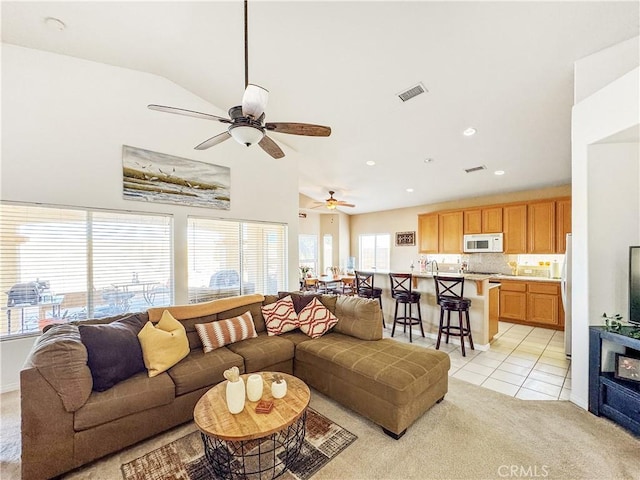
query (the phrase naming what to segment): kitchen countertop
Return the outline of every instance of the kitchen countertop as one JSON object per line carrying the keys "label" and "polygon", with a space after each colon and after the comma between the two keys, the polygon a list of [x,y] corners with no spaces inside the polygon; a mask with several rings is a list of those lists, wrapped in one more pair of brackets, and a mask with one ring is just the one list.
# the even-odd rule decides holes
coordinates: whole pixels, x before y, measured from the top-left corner
{"label": "kitchen countertop", "polygon": [[[559,282],[562,280],[558,278],[549,278],[537,276],[531,276],[517,275],[519,276],[504,274],[495,274],[465,273],[464,275],[465,279],[480,281],[487,279],[491,281],[513,280],[516,281],[529,281],[552,282]],[[414,271],[413,276],[419,278],[431,278],[434,276],[430,273],[415,273]],[[459,276],[460,274],[456,272],[450,272],[444,271],[439,273],[439,275],[444,276],[450,275],[453,276]]]}

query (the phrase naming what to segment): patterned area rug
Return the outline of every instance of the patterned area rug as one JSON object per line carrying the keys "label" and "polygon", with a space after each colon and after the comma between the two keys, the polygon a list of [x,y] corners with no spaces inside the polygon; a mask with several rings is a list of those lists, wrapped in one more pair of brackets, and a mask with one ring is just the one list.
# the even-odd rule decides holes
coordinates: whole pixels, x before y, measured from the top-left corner
{"label": "patterned area rug", "polygon": [[[198,430],[151,452],[133,461],[122,465],[123,480],[202,480],[216,478],[204,455],[203,441]],[[287,480],[304,480],[308,479],[357,439],[355,435],[310,408],[307,411],[305,439],[298,460],[279,478]]]}

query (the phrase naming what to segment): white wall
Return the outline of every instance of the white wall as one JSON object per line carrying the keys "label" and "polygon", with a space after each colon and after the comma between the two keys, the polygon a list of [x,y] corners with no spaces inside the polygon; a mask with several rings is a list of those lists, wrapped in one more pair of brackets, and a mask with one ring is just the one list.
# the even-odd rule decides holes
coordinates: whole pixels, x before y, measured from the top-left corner
{"label": "white wall", "polygon": [[[230,140],[207,151],[197,151],[192,148],[207,138],[224,131],[224,125],[203,120],[151,111],[146,108],[147,104],[158,103],[222,115],[227,114],[166,79],[135,71],[20,47],[2,44],[2,156],[0,166],[0,200],[10,201],[174,214],[175,235],[174,242],[175,255],[176,299],[177,303],[186,303],[186,215],[278,222],[288,225],[289,288],[298,287],[298,155],[285,147],[286,158],[276,161],[257,147],[247,149]],[[163,204],[126,201],[122,197],[122,144],[231,167],[231,209],[227,211]],[[11,340],[0,343],[2,364],[0,389],[17,384],[17,373],[24,359],[22,354],[30,342]]]}
{"label": "white wall", "polygon": [[640,151],[638,143],[625,143],[615,144],[603,143],[588,146],[588,208],[589,282],[589,292],[598,292],[590,297],[591,324],[602,324],[602,320],[597,317],[604,312],[622,314],[626,320],[628,316],[628,246],[639,244],[640,219],[638,206],[640,201],[639,183],[640,171]]}
{"label": "white wall", "polygon": [[572,204],[573,258],[572,319],[572,390],[571,401],[584,408],[588,408],[588,328],[590,324],[600,324],[603,311],[625,313],[625,296],[613,291],[614,285],[624,285],[628,246],[640,244],[640,200],[637,195],[640,188],[640,175],[638,171],[638,139],[629,140],[623,145],[609,144],[595,145],[640,124],[640,68],[636,68],[574,105],[572,117]]}
{"label": "white wall", "polygon": [[579,60],[575,63],[574,80],[574,103],[578,103],[589,96],[637,67],[640,54],[640,37],[636,37],[608,48]]}

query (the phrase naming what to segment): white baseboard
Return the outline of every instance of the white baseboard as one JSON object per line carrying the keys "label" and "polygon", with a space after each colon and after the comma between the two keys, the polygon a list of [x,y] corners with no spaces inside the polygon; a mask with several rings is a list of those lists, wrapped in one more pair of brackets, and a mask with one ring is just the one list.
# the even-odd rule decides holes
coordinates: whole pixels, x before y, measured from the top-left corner
{"label": "white baseboard", "polygon": [[12,383],[8,384],[3,384],[0,388],[0,394],[5,393],[11,392],[12,391],[19,390],[19,384],[17,383]]}

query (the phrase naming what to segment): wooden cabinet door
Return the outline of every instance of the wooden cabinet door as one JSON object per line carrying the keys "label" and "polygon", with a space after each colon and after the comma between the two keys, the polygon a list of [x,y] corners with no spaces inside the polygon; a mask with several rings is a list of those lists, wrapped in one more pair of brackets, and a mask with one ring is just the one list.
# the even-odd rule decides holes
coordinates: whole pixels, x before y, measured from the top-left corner
{"label": "wooden cabinet door", "polygon": [[439,253],[462,253],[463,241],[463,211],[456,211],[439,214]]}
{"label": "wooden cabinet door", "polygon": [[571,214],[571,199],[563,199],[556,202],[556,252],[564,254],[566,251],[566,234],[571,232],[572,228],[571,223],[572,219]]}
{"label": "wooden cabinet door", "polygon": [[504,290],[501,286],[499,297],[499,310],[501,319],[509,319],[525,321],[527,318],[527,294],[524,292],[519,292]]}
{"label": "wooden cabinet door", "polygon": [[528,293],[528,321],[544,324],[559,325],[559,299],[557,295],[553,295],[534,293]]}
{"label": "wooden cabinet door", "polygon": [[464,234],[479,234],[483,232],[482,227],[483,211],[480,209],[473,210],[464,210]]}
{"label": "wooden cabinet door", "polygon": [[504,244],[504,253],[509,254],[521,254],[527,252],[527,204],[518,204],[516,205],[508,205],[503,207],[503,222]]}
{"label": "wooden cabinet door", "polygon": [[529,203],[528,208],[528,220],[527,224],[528,234],[528,252],[534,254],[555,253],[556,231],[555,200],[541,202]]}
{"label": "wooden cabinet door", "polygon": [[419,253],[438,253],[438,243],[439,239],[438,230],[438,216],[437,212],[432,214],[425,214],[419,215],[418,222],[418,231]]}
{"label": "wooden cabinet door", "polygon": [[502,207],[493,207],[491,208],[486,208],[482,209],[482,233],[499,233],[503,231],[503,211]]}

